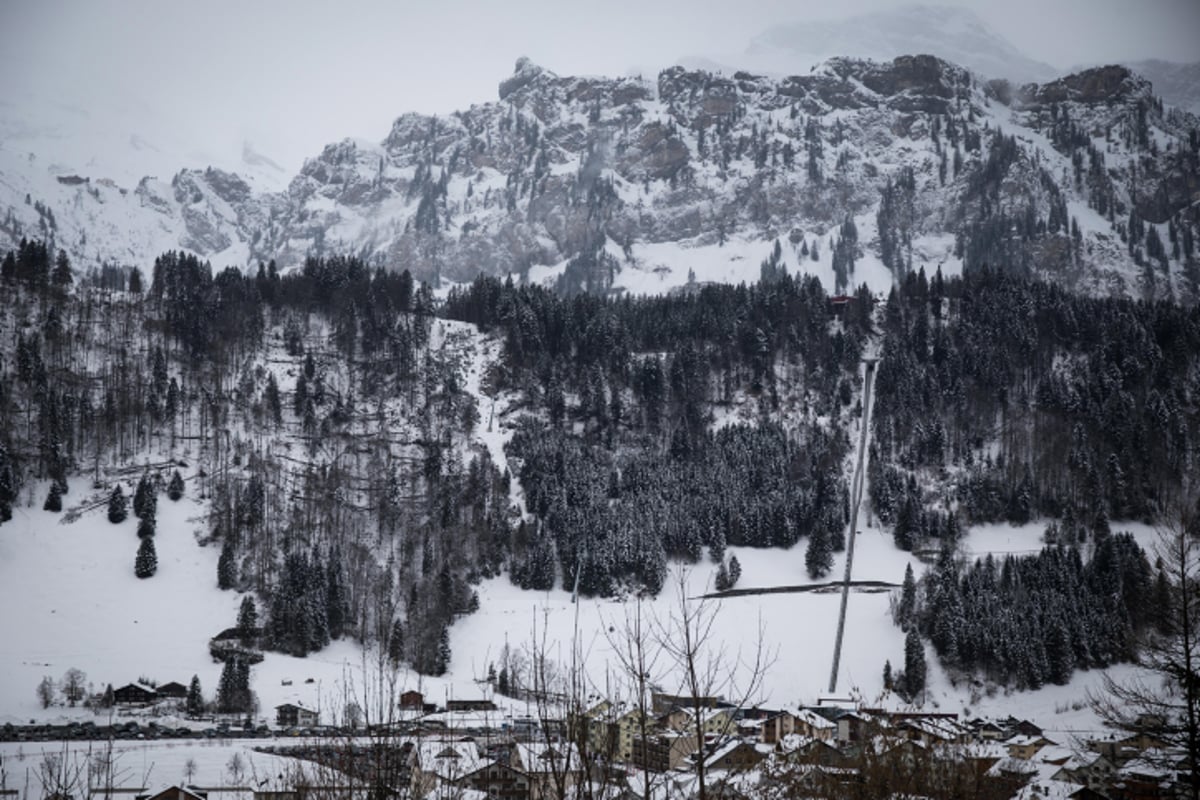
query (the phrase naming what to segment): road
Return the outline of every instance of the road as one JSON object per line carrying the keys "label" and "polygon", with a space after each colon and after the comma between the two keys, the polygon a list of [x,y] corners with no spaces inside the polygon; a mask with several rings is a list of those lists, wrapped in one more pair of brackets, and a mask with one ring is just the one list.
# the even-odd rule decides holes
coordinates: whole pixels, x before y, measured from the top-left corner
{"label": "road", "polygon": [[857,516],[861,504],[864,479],[865,450],[869,432],[872,387],[875,374],[876,359],[867,359],[864,380],[862,423],[852,491],[851,515],[849,527],[846,563],[842,587],[842,593],[828,693],[836,692],[848,599],[852,583],[851,578],[854,552],[857,535]]}

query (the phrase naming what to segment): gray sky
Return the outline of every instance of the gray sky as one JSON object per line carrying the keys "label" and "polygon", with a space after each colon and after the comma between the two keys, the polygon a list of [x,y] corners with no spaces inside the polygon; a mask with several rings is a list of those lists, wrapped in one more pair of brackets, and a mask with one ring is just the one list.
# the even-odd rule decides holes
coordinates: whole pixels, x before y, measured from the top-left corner
{"label": "gray sky", "polygon": [[[652,74],[683,56],[730,57],[771,24],[850,15],[896,5],[878,0],[597,0],[581,4],[572,0],[339,0],[333,3],[310,0],[0,0],[0,99],[19,108],[33,97],[118,110],[124,123],[155,116],[167,127],[182,125],[214,151],[239,150],[243,138],[292,169],[327,142],[350,136],[381,140],[395,116],[407,110],[441,113],[496,98],[496,86],[521,54],[561,74]],[[971,10],[1028,56],[1061,68],[1080,64],[1154,57],[1180,61],[1200,61],[1200,0],[942,0]]]}

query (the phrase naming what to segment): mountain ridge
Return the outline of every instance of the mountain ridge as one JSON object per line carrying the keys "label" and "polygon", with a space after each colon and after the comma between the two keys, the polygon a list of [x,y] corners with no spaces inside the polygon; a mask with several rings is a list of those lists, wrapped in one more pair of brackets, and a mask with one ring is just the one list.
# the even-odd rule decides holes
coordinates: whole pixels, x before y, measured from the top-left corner
{"label": "mountain ridge", "polygon": [[[33,234],[55,240],[79,263],[140,263],[167,249],[181,248],[228,265],[277,260],[282,268],[334,252],[356,253],[378,264],[404,266],[422,279],[464,281],[476,275],[517,273],[571,288],[645,290],[640,273],[657,275],[664,288],[684,283],[693,261],[737,238],[754,264],[780,236],[790,240],[795,269],[813,268],[801,253],[818,244],[825,252],[813,260],[838,283],[850,281],[831,264],[834,227],[849,219],[867,227],[878,223],[884,188],[907,171],[922,178],[907,201],[917,213],[903,233],[909,261],[962,262],[980,223],[996,209],[973,189],[1002,130],[1016,135],[1016,154],[990,182],[1008,182],[1002,213],[1045,217],[1058,205],[1055,229],[1070,228],[1072,218],[1085,217],[1074,252],[1041,270],[1089,291],[1138,291],[1146,258],[1117,248],[1131,204],[1149,222],[1187,228],[1187,209],[1197,196],[1193,117],[1163,108],[1148,82],[1123,67],[1096,68],[1038,85],[989,80],[934,56],[904,56],[885,63],[839,56],[806,74],[773,79],[742,71],[727,77],[672,66],[652,81],[632,78],[562,77],[523,58],[499,87],[498,100],[442,117],[403,113],[380,143],[344,139],[306,161],[282,192],[261,191],[238,174],[214,168],[181,170],[169,182],[144,177],[132,192],[108,180],[59,175],[0,152],[1,195],[7,206],[0,229],[12,242]],[[849,263],[880,259],[893,274],[908,267],[891,258],[877,231],[868,231]],[[1093,182],[1081,177],[1084,150],[1092,162]],[[604,249],[623,256],[596,269]],[[1179,274],[1191,256],[1169,254]],[[751,279],[736,268],[721,279]]]}

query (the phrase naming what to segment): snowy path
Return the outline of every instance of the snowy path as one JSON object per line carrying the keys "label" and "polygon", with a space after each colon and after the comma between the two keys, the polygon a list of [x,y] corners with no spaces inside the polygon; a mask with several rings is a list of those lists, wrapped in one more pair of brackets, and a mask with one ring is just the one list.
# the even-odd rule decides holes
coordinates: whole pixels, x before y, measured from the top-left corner
{"label": "snowy path", "polygon": [[852,500],[847,552],[839,616],[835,641],[829,688],[830,695],[836,691],[848,600],[850,592],[854,551],[857,534],[857,518],[862,496],[864,461],[870,421],[871,393],[876,361],[870,358],[866,363],[863,394],[863,419],[852,494]]}

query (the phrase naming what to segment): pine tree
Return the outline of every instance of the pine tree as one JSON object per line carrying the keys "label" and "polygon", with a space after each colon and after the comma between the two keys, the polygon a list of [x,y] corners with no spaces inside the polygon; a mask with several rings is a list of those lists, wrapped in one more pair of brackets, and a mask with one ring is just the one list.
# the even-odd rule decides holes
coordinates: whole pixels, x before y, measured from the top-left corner
{"label": "pine tree", "polygon": [[815,579],[825,576],[832,566],[833,560],[832,550],[830,545],[828,533],[823,524],[816,524],[811,531],[805,555],[806,568],[810,578]]}
{"label": "pine tree", "polygon": [[142,517],[139,521],[137,532],[138,539],[146,539],[152,537],[156,534],[156,522],[153,516]]}
{"label": "pine tree", "polygon": [[248,595],[243,598],[237,618],[236,626],[243,645],[248,646],[258,634],[258,617],[257,608],[253,596]]}
{"label": "pine tree", "polygon": [[233,713],[241,710],[238,704],[238,683],[239,661],[236,657],[225,661],[219,680],[216,699],[217,712],[222,713]]}
{"label": "pine tree", "polygon": [[194,717],[199,715],[203,712],[204,704],[200,681],[197,675],[193,675],[188,690],[186,700],[186,710],[188,715]]}
{"label": "pine tree", "polygon": [[342,567],[340,550],[334,549],[330,554],[326,570],[326,597],[327,623],[329,635],[332,639],[341,639],[350,618],[350,612]]}
{"label": "pine tree", "polygon": [[175,470],[169,483],[167,489],[167,494],[170,500],[177,501],[181,498],[184,492],[184,482],[181,475],[178,470]]}
{"label": "pine tree", "polygon": [[897,610],[897,623],[903,628],[907,628],[914,618],[916,599],[916,590],[914,574],[910,562],[906,567],[905,575],[903,581],[900,601]]}
{"label": "pine tree", "polygon": [[115,487],[110,495],[108,506],[108,518],[111,524],[118,524],[124,521],[127,516],[127,501],[119,485]]}
{"label": "pine tree", "polygon": [[736,555],[731,555],[729,562],[729,585],[732,589],[738,582],[741,575],[741,567]]}
{"label": "pine tree", "polygon": [[51,481],[49,491],[42,510],[57,513],[62,511],[62,493],[58,481]]}
{"label": "pine tree", "polygon": [[223,542],[221,553],[218,560],[217,571],[217,581],[219,589],[226,590],[234,588],[237,582],[237,568],[235,550],[231,537],[226,536]]}
{"label": "pine tree", "polygon": [[893,678],[892,667],[889,660],[885,660],[882,676],[884,689],[890,692],[893,688]]}
{"label": "pine tree", "polygon": [[16,496],[17,486],[11,461],[6,448],[0,442],[0,523],[6,522],[12,518],[12,502]]}
{"label": "pine tree", "polygon": [[927,667],[924,653],[923,644],[914,626],[907,633],[905,643],[905,692],[910,700],[914,700],[925,688]]}
{"label": "pine tree", "polygon": [[388,653],[389,659],[393,665],[398,665],[403,662],[404,642],[404,629],[400,618],[395,618],[392,623],[388,644]]}
{"label": "pine tree", "polygon": [[157,557],[153,537],[142,538],[135,560],[135,573],[138,578],[148,578],[154,575],[157,569]]}
{"label": "pine tree", "polygon": [[715,591],[722,592],[727,591],[730,587],[730,579],[726,564],[723,560],[718,566],[717,573],[714,582]]}
{"label": "pine tree", "polygon": [[135,490],[133,501],[133,509],[135,516],[141,519],[154,518],[156,514],[157,502],[157,491],[150,473],[146,472],[142,476]]}
{"label": "pine tree", "polygon": [[444,675],[447,671],[449,667],[451,655],[449,640],[448,627],[443,627],[439,636],[436,658],[434,662],[434,669],[432,674],[436,676]]}
{"label": "pine tree", "polygon": [[275,425],[279,425],[282,421],[281,398],[279,388],[274,373],[269,373],[266,388],[264,392],[264,403],[270,419]]}

